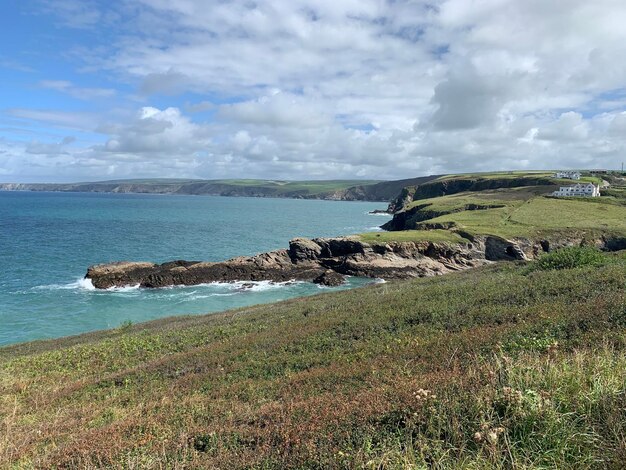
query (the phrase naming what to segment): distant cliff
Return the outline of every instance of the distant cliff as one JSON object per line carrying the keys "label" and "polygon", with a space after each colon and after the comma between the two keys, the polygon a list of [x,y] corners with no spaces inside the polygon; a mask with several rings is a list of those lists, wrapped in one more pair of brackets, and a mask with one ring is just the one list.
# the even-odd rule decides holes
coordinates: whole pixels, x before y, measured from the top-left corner
{"label": "distant cliff", "polygon": [[11,191],[97,192],[112,193],[174,194],[187,195],[207,195],[241,197],[262,197],[362,201],[391,201],[405,186],[418,185],[437,177],[427,176],[403,180],[379,182],[375,181],[342,180],[320,181],[277,181],[255,180],[173,180],[165,179],[143,180],[123,180],[96,182],[53,184],[35,183],[31,184],[17,183],[8,183],[0,184],[0,190]]}

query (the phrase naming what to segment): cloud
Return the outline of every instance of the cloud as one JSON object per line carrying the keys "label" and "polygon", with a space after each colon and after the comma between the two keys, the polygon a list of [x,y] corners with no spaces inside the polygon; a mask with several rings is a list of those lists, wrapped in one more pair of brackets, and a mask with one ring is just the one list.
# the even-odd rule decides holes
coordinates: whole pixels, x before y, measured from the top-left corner
{"label": "cloud", "polygon": [[162,94],[169,95],[184,92],[190,81],[188,77],[171,69],[161,73],[151,73],[145,76],[140,87],[140,93],[148,95],[157,94]]}
{"label": "cloud", "polygon": [[40,142],[35,140],[28,143],[25,148],[25,152],[29,154],[38,155],[46,155],[51,156],[64,154],[68,154],[67,150],[64,147],[74,142],[76,138],[72,137],[64,137],[61,142],[57,143],[48,143]]}
{"label": "cloud", "polygon": [[0,67],[17,71],[27,73],[32,73],[36,70],[29,66],[23,64],[18,61],[11,59],[0,59]]}
{"label": "cloud", "polygon": [[589,124],[583,118],[581,114],[570,111],[560,115],[557,120],[546,125],[538,131],[536,138],[546,140],[560,142],[575,140],[582,140],[587,138],[589,134]]}
{"label": "cloud", "polygon": [[[210,9],[202,0],[147,0],[107,4],[61,0],[57,15],[70,26],[89,25],[100,32],[116,14],[115,32],[91,47],[89,53],[71,56],[83,61],[81,70],[104,74],[112,81],[137,90],[135,102],[117,115],[107,108],[98,115],[93,108],[83,115],[50,110],[11,109],[4,114],[66,128],[97,129],[100,141],[71,143],[50,162],[72,161],[76,168],[104,168],[112,175],[227,177],[297,178],[401,178],[420,174],[526,168],[616,167],[615,161],[626,148],[626,61],[621,60],[626,34],[626,3],[614,0],[556,2],[504,0],[469,2],[465,0],[348,0],[339,2],[287,0],[213,2]],[[46,81],[43,87],[83,99],[110,98],[107,91],[64,81]],[[15,142],[4,151],[28,159],[25,145]],[[39,153],[36,165],[49,165]]]}
{"label": "cloud", "polygon": [[145,107],[140,110],[132,121],[124,125],[103,126],[100,130],[112,135],[101,149],[105,152],[131,155],[149,155],[152,159],[167,158],[192,159],[195,153],[203,148],[208,142],[208,137],[202,127],[193,123],[176,108],[169,108],[162,110],[152,107]]}
{"label": "cloud", "polygon": [[295,127],[301,129],[313,128],[330,125],[333,117],[318,103],[312,100],[276,91],[268,96],[263,96],[258,99],[220,106],[218,113],[219,117],[242,124],[249,124],[267,127]]}
{"label": "cloud", "polygon": [[44,80],[39,82],[40,87],[53,90],[70,95],[71,96],[83,100],[88,100],[110,98],[116,95],[116,90],[109,88],[87,88],[75,86],[75,85],[68,81],[58,80]]}
{"label": "cloud", "polygon": [[95,114],[82,112],[72,112],[52,110],[25,109],[23,108],[13,108],[5,111],[6,115],[17,118],[35,121],[52,125],[61,128],[65,128],[89,131],[93,130],[96,126],[98,119]]}
{"label": "cloud", "polygon": [[496,122],[499,113],[512,95],[519,77],[487,75],[480,75],[474,70],[467,70],[463,73],[454,72],[445,80],[435,86],[432,102],[438,106],[430,122],[436,130],[446,130],[469,129]]}
{"label": "cloud", "polygon": [[73,28],[82,29],[91,28],[99,24],[103,20],[104,14],[93,0],[39,0],[40,7],[43,13],[49,15],[53,15],[61,21],[63,25]]}
{"label": "cloud", "polygon": [[199,113],[214,110],[216,106],[214,103],[205,100],[197,103],[187,103],[185,106],[185,110],[190,113]]}

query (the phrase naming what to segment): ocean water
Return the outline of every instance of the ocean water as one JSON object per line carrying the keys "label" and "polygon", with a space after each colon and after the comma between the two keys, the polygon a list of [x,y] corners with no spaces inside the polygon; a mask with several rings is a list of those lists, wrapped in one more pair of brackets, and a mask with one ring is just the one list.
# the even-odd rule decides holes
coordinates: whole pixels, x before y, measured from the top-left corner
{"label": "ocean water", "polygon": [[[308,200],[118,194],[12,192],[0,192],[0,345],[39,339],[60,337],[100,329],[116,327],[128,321],[135,323],[171,315],[203,313],[315,294],[329,290],[310,283],[297,282],[277,284],[262,281],[248,288],[241,283],[228,283],[158,289],[121,288],[104,291],[95,290],[83,277],[89,265],[121,260],[135,260],[161,262],[176,259],[217,261],[287,247],[290,238],[346,235],[375,229],[386,219],[368,214],[370,210],[386,208],[384,203],[320,201]],[[350,278],[347,285],[336,289],[357,287],[373,280]]]}

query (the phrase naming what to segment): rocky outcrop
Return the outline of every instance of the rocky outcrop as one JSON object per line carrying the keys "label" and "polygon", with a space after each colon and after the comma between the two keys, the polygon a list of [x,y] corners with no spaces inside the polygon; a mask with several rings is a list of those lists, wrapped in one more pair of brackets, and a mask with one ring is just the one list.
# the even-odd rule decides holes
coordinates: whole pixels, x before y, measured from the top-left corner
{"label": "rocky outcrop", "polygon": [[194,285],[213,282],[248,281],[269,280],[279,282],[291,280],[312,280],[325,270],[317,263],[303,261],[295,264],[287,250],[278,250],[268,253],[264,253],[251,257],[240,257],[222,262],[201,262],[175,261],[161,264],[125,262],[99,265],[89,267],[86,277],[91,280],[94,287],[101,289],[132,285],[138,285],[142,287],[152,288],[179,285]]}
{"label": "rocky outcrop", "polygon": [[316,280],[325,285],[336,285],[343,281],[343,275],[389,278],[403,278],[434,275],[475,266],[485,261],[480,246],[470,243],[453,246],[428,242],[401,242],[378,244],[370,244],[349,237],[343,238],[293,239],[288,249],[264,253],[250,257],[241,257],[221,262],[176,261],[160,264],[141,262],[118,262],[93,266],[89,268],[86,276],[96,288],[102,289],[132,285],[150,288],[178,285],[193,285],[215,282],[270,280],[280,282],[294,279],[311,281]]}
{"label": "rocky outcrop", "polygon": [[366,243],[352,237],[307,239],[299,238],[291,240],[289,248],[265,253],[250,257],[240,257],[221,262],[176,261],[160,264],[144,262],[118,262],[93,266],[89,268],[86,276],[96,288],[103,289],[133,285],[150,288],[178,285],[194,285],[213,282],[248,281],[267,280],[281,282],[292,280],[312,281],[325,285],[338,285],[344,282],[344,275],[389,279],[398,279],[431,276],[467,269],[495,261],[511,261],[532,259],[545,252],[567,246],[594,246],[611,251],[626,248],[626,238],[605,236],[588,238],[583,235],[561,235],[552,239],[541,239],[535,240],[520,238],[509,240],[494,236],[467,236],[465,242],[454,244],[427,242],[414,242]]}

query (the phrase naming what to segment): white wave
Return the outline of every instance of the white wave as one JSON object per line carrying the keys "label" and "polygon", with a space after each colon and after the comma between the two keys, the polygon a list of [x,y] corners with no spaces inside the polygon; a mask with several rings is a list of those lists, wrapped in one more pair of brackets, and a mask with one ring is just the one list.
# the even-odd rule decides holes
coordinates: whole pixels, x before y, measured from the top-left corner
{"label": "white wave", "polygon": [[391,218],[392,216],[392,214],[386,213],[378,213],[366,212],[367,215],[376,216],[381,216]]}
{"label": "white wave", "polygon": [[92,291],[96,289],[93,285],[90,279],[81,278],[72,283],[64,284],[54,284],[37,286],[32,289],[36,290],[85,290]]}
{"label": "white wave", "polygon": [[83,278],[78,280],[75,284],[77,284],[79,288],[86,290],[94,290],[96,289],[91,280],[87,278]]}
{"label": "white wave", "polygon": [[381,226],[373,226],[375,227],[370,227],[366,230],[371,231],[377,232],[382,231],[384,230],[379,227]]}
{"label": "white wave", "polygon": [[265,281],[238,281],[227,284],[233,289],[240,291],[244,291],[259,292],[276,289],[282,288],[289,285],[293,285],[301,282],[293,280],[283,282]]}
{"label": "white wave", "polygon": [[137,290],[140,288],[140,284],[136,284],[136,285],[123,286],[119,287],[116,286],[105,289],[108,292],[129,292]]}

